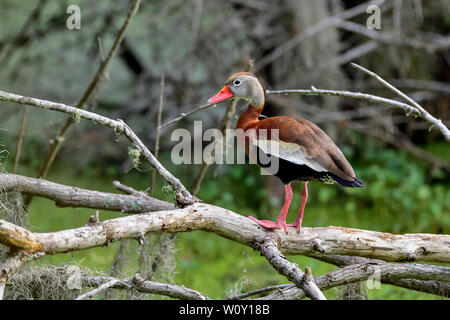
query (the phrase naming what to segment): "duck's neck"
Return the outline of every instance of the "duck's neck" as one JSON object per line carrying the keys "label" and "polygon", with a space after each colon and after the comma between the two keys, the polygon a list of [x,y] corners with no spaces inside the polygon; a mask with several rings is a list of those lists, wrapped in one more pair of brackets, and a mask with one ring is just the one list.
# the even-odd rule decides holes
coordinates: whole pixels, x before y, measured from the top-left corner
{"label": "duck's neck", "polygon": [[246,111],[242,113],[240,117],[238,118],[236,126],[236,129],[241,129],[246,130],[250,127],[260,121],[259,120],[258,118],[261,113],[263,109],[264,105],[259,106],[255,106],[251,104],[250,104],[246,110]]}
{"label": "duck's neck", "polygon": [[258,118],[262,111],[264,107],[265,101],[265,94],[263,86],[256,80],[252,82],[251,89],[251,97],[249,105],[247,109],[239,118],[236,125],[236,128],[246,130],[258,122],[259,122]]}

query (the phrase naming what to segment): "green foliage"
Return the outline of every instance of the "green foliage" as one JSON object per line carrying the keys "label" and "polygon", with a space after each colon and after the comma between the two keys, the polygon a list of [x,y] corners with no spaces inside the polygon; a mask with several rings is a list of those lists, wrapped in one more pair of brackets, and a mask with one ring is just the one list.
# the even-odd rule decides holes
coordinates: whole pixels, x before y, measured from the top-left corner
{"label": "green foliage", "polygon": [[172,186],[168,184],[164,186],[163,185],[162,190],[163,194],[165,195],[166,201],[173,202],[175,201],[176,191],[176,189]]}
{"label": "green foliage", "polygon": [[211,203],[228,208],[228,209],[237,211],[245,207],[249,207],[258,210],[266,198],[266,189],[261,187],[264,183],[263,177],[259,173],[259,168],[253,165],[228,165],[225,169],[227,173],[220,176],[220,182],[216,179],[205,179],[202,185],[199,196],[203,199],[211,199]]}
{"label": "green foliage", "polygon": [[71,117],[73,121],[77,124],[80,122],[81,118],[81,114],[78,112],[73,112],[75,113],[71,113],[70,117]]}
{"label": "green foliage", "polygon": [[136,170],[139,166],[140,162],[140,158],[142,150],[138,147],[134,145],[133,146],[129,146],[128,151],[128,153],[131,158],[133,162],[133,166]]}
{"label": "green foliage", "polygon": [[[439,170],[429,174],[427,166],[412,160],[410,155],[403,151],[394,150],[385,148],[382,152],[377,148],[369,144],[362,154],[356,170],[358,174],[366,183],[366,192],[359,192],[356,200],[372,210],[374,215],[385,216],[392,216],[392,232],[409,232],[448,233],[450,224],[450,194],[449,181],[445,180],[446,174]],[[358,210],[356,205],[345,207],[347,212]],[[348,194],[354,194],[356,190],[351,190]]]}

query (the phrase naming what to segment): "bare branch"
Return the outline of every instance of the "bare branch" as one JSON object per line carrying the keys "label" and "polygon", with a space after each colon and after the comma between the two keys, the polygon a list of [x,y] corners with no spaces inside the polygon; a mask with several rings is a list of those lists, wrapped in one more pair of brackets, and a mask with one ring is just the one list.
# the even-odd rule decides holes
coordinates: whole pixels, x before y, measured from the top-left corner
{"label": "bare branch", "polygon": [[95,289],[88,292],[77,297],[76,300],[83,300],[87,298],[90,298],[103,291],[114,286],[115,285],[120,282],[118,279],[113,279],[108,282],[99,286]]}
{"label": "bare branch", "polygon": [[27,114],[27,107],[25,106],[24,105],[21,120],[20,128],[16,148],[13,167],[12,172],[16,173],[18,168],[20,157],[23,139]]}
{"label": "bare branch", "polygon": [[64,207],[82,207],[95,209],[116,211],[128,213],[138,213],[176,209],[173,204],[147,196],[137,191],[130,195],[126,195],[102,192],[67,186],[51,182],[41,179],[32,178],[11,174],[0,174],[0,190],[9,191],[9,190],[18,189],[25,194],[42,197],[54,201],[57,206]]}
{"label": "bare branch", "polygon": [[[236,112],[236,106],[240,99],[234,99],[229,105],[225,113],[220,125],[220,130],[224,136],[226,131],[231,125],[231,121]],[[202,166],[193,183],[190,190],[191,190],[192,194],[196,195],[199,190],[203,180],[210,165],[205,162]],[[254,59],[249,59],[248,63],[245,72],[252,72],[254,65]],[[224,152],[225,154],[228,142],[229,141],[225,141],[223,146]],[[214,141],[214,144],[219,143],[216,141]]]}
{"label": "bare branch", "polygon": [[275,285],[246,292],[242,294],[229,296],[228,299],[233,300],[239,300],[258,294],[265,293],[269,291],[272,291],[282,289],[295,287],[295,285],[291,284],[283,284],[279,285]]}
{"label": "bare branch", "polygon": [[446,94],[450,94],[450,84],[448,84],[443,82],[426,80],[406,79],[392,79],[388,81],[397,86],[405,88],[414,89],[433,91],[441,92]]}
{"label": "bare branch", "polygon": [[420,105],[412,99],[398,89],[393,86],[375,73],[355,63],[350,63],[353,67],[365,73],[371,77],[375,79],[402,98],[417,110],[417,112],[421,118],[422,118],[439,129],[442,133],[446,139],[446,140],[450,142],[450,130],[444,125],[440,119],[437,119],[432,116]]}
{"label": "bare branch", "polygon": [[276,270],[287,278],[295,283],[297,287],[303,290],[307,296],[314,300],[326,300],[326,298],[314,282],[310,269],[307,269],[307,273],[303,273],[296,264],[289,261],[282,255],[272,240],[268,238],[255,242],[255,248],[259,250],[262,254]]}
{"label": "bare branch", "polygon": [[[150,232],[154,233],[161,232],[173,233],[200,230],[211,232],[242,244],[253,246],[258,239],[269,237],[276,242],[281,253],[295,255],[303,255],[315,257],[319,254],[329,254],[352,255],[399,262],[410,261],[431,261],[449,263],[450,259],[449,235],[417,234],[393,235],[393,234],[340,227],[304,228],[300,235],[295,228],[288,228],[287,235],[280,230],[274,231],[267,231],[246,217],[222,208],[207,204],[196,203],[183,209],[171,210],[122,217],[91,224],[78,228],[46,233],[34,233],[5,221],[0,220],[0,243],[10,246],[32,248],[50,254],[86,249],[106,245],[113,241],[129,238],[136,239]],[[31,239],[33,246],[26,246]]]}
{"label": "bare branch", "polygon": [[37,99],[0,91],[0,100],[33,106],[36,107],[60,112],[68,114],[77,119],[82,118],[101,125],[112,128],[118,134],[124,134],[136,147],[140,149],[147,160],[158,173],[162,177],[179,192],[183,196],[176,199],[183,205],[190,204],[199,200],[191,195],[179,179],[172,175],[153,155],[132,130],[121,120],[114,120],[97,114],[92,112],[80,109],[60,103],[55,103],[50,101]]}
{"label": "bare branch", "polygon": [[84,276],[82,279],[83,284],[87,286],[96,287],[100,288],[106,280],[108,285],[109,284],[114,281],[110,288],[121,289],[129,289],[131,288],[140,292],[147,293],[158,294],[178,299],[189,300],[210,300],[212,299],[197,291],[183,286],[156,282],[145,280],[138,274],[130,278],[121,280],[116,278],[96,276]]}
{"label": "bare branch", "polygon": [[18,226],[12,223],[0,220],[0,243],[4,244],[14,250],[18,249],[24,252],[32,253],[41,250],[43,246],[38,236],[24,228]]}
{"label": "bare branch", "polygon": [[336,96],[344,98],[350,98],[369,102],[382,104],[393,107],[401,109],[409,114],[415,114],[420,116],[419,111],[412,106],[411,105],[394,100],[381,97],[374,95],[363,93],[358,92],[342,91],[334,90],[318,89],[312,86],[312,89],[299,89],[277,90],[266,90],[266,94],[275,94],[279,95],[296,94],[310,96],[314,96],[327,95]]}
{"label": "bare branch", "polygon": [[[311,90],[301,89],[279,90],[266,90],[266,94],[271,94],[284,95],[289,94],[312,95],[328,95],[337,96],[345,98],[349,98],[382,104],[401,109],[408,115],[412,114],[420,117],[439,128],[446,139],[450,142],[450,130],[441,122],[443,121],[437,119],[432,116],[415,102],[412,104],[403,103],[398,101],[364,93],[356,92],[330,90],[318,89],[313,86]],[[408,102],[413,101],[412,99],[408,97]],[[417,108],[417,104],[421,109]]]}
{"label": "bare branch", "polygon": [[[138,10],[140,5],[141,0],[135,0],[131,7],[123,24],[117,34],[114,42],[105,59],[102,60],[97,71],[80,99],[76,105],[76,108],[83,109],[85,108],[88,101],[103,80],[110,62],[116,53],[125,36],[125,32]],[[38,175],[39,178],[45,178],[57,154],[64,139],[64,137],[68,130],[75,122],[73,117],[69,117],[63,127],[52,141],[48,152],[39,170]],[[29,197],[25,202],[25,206],[29,206],[33,197]]]}
{"label": "bare branch", "polygon": [[[224,134],[226,130],[230,127],[230,122],[232,118],[236,111],[236,106],[238,102],[239,99],[234,99],[229,105],[222,120],[220,127],[221,132]],[[192,194],[196,195],[198,192],[200,188],[202,182],[210,165],[208,163],[204,162],[192,185],[190,189],[192,193]],[[215,144],[218,141],[214,141]],[[227,145],[224,146],[224,150],[226,146]]]}
{"label": "bare branch", "polygon": [[[446,297],[450,297],[450,282],[445,282],[434,280],[427,280],[405,279],[393,279],[389,277],[380,277],[381,283],[388,284],[400,287],[428,293]],[[385,263],[385,261],[353,256],[331,255],[322,255],[317,257],[319,260],[336,265],[340,267],[343,267],[355,264],[372,263]]]}
{"label": "bare branch", "polygon": [[[165,78],[164,75],[161,77],[160,86],[160,92],[158,109],[157,116],[157,127],[155,140],[154,155],[156,159],[158,159],[159,151],[160,134],[161,128],[160,130],[161,122],[164,97]],[[153,170],[151,177],[151,186],[150,195],[153,195],[154,190],[156,186],[155,185],[156,172],[154,171]]]}
{"label": "bare branch", "polygon": [[191,115],[203,110],[215,107],[217,106],[216,104],[212,104],[208,103],[209,104],[202,105],[198,107],[194,108],[194,109],[187,113],[181,113],[178,117],[173,119],[158,127],[158,129],[161,129],[177,122]]}
{"label": "bare branch", "polygon": [[[414,278],[420,280],[436,280],[446,282],[450,282],[450,268],[446,267],[420,264],[404,264],[382,263],[371,262],[347,266],[341,269],[316,277],[315,282],[321,290],[326,290],[338,286],[365,280],[370,277],[375,275],[381,279],[387,279],[396,280],[408,278]],[[279,300],[280,299],[303,299],[306,295],[304,291],[295,287],[290,287],[260,298],[261,299]]]}
{"label": "bare branch", "polygon": [[146,198],[153,199],[153,198],[146,193],[145,192],[136,190],[129,186],[123,184],[118,181],[113,181],[113,186],[118,190],[130,195],[133,195]]}

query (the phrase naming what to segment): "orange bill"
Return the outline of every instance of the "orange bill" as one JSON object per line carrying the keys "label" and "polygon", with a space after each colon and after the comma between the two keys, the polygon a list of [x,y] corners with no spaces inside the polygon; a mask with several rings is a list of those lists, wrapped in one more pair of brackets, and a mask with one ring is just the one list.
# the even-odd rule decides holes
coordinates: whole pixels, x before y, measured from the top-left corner
{"label": "orange bill", "polygon": [[219,92],[208,100],[209,103],[217,103],[225,100],[230,98],[234,96],[232,92],[230,90],[228,86],[229,85],[225,85]]}

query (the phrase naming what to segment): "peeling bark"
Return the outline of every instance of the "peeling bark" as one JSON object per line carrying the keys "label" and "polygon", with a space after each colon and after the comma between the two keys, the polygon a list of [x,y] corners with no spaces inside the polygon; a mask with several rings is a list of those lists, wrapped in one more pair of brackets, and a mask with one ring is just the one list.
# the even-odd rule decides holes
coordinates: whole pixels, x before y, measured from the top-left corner
{"label": "peeling bark", "polygon": [[112,219],[78,228],[46,233],[34,233],[5,221],[0,221],[0,243],[25,249],[30,250],[27,240],[31,239],[35,249],[41,244],[42,248],[34,251],[41,251],[50,254],[80,250],[107,245],[112,241],[128,238],[138,238],[149,232],[165,232],[172,233],[199,230],[211,232],[239,243],[254,246],[255,242],[262,237],[269,237],[276,243],[281,253],[295,255],[303,255],[315,257],[323,253],[328,254],[351,255],[398,262],[419,261],[450,262],[450,235],[415,234],[395,235],[387,233],[340,227],[334,227],[302,228],[301,234],[294,228],[288,228],[287,234],[280,230],[274,231],[267,231],[246,217],[222,208],[207,204],[196,203],[183,209],[170,210],[129,216]]}

